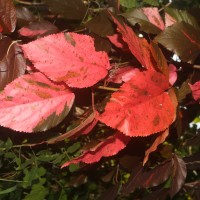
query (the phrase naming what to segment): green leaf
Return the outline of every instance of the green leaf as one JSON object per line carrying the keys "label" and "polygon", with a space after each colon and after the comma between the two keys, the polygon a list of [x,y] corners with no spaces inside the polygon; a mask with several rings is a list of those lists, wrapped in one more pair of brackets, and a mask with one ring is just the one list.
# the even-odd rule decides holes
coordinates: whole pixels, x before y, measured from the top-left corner
{"label": "green leaf", "polygon": [[137,3],[137,0],[120,0],[120,4],[126,8],[131,8],[136,7]]}
{"label": "green leaf", "polygon": [[69,167],[69,171],[72,172],[74,172],[78,170],[79,168],[79,164],[71,164]]}
{"label": "green leaf", "polygon": [[148,4],[152,6],[159,6],[159,1],[157,0],[143,0],[143,2]]}
{"label": "green leaf", "polygon": [[59,199],[57,200],[67,200],[67,195],[65,191],[65,190],[62,189],[60,193]]}
{"label": "green leaf", "polygon": [[16,190],[17,186],[17,185],[14,186],[9,188],[5,190],[1,190],[0,193],[0,195],[10,193]]}
{"label": "green leaf", "polygon": [[44,200],[46,196],[48,193],[48,189],[43,186],[39,184],[34,184],[30,193],[27,195],[26,196],[23,200],[36,200],[34,199],[40,200]]}
{"label": "green leaf", "polygon": [[200,33],[199,35],[200,29],[195,28],[189,24],[183,21],[182,22],[178,22],[173,25],[168,27],[154,39],[161,44],[169,50],[172,51],[178,55],[184,61],[188,62],[192,62],[196,59],[200,52]]}
{"label": "green leaf", "polygon": [[6,151],[7,150],[8,150],[12,148],[13,144],[12,140],[9,138],[8,138],[5,144]]}
{"label": "green leaf", "polygon": [[71,153],[70,154],[74,153],[78,150],[80,149],[80,142],[77,142],[75,143],[67,149],[67,153]]}

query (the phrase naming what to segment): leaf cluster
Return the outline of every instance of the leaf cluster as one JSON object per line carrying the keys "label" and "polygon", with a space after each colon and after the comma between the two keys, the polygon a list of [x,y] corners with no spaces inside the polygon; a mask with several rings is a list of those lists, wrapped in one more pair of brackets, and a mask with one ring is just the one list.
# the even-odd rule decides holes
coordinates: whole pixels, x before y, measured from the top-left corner
{"label": "leaf cluster", "polygon": [[114,1],[51,0],[31,1],[22,0],[8,1],[0,0],[0,102],[0,199],[42,199],[128,199],[198,199],[200,186],[199,177],[199,147],[200,135],[198,125],[199,121],[200,95],[200,40],[199,3],[194,0],[192,9],[191,2],[186,1],[169,3],[164,1],[147,0],[143,1],[118,0]]}

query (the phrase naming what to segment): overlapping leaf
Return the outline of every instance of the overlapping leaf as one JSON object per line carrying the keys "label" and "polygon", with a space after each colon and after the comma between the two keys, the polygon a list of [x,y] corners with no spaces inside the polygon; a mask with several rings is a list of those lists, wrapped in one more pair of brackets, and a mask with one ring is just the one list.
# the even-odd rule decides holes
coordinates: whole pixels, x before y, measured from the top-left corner
{"label": "overlapping leaf", "polygon": [[175,23],[175,22],[179,22],[183,21],[187,23],[196,28],[200,27],[199,26],[197,20],[185,10],[180,10],[167,7],[165,9],[165,20],[166,26],[169,26]]}
{"label": "overlapping leaf", "polygon": [[136,171],[134,170],[130,177],[128,181],[122,188],[121,192],[125,194],[128,194],[132,192],[137,188],[142,187],[153,187],[158,185],[164,182],[168,179],[172,172],[173,168],[173,160],[169,160],[155,167],[154,169],[147,171],[142,170],[142,168],[140,168]]}
{"label": "overlapping leaf", "polygon": [[56,85],[50,81],[42,74],[38,72],[30,75],[25,75],[21,76],[17,79],[8,85],[0,95],[0,125],[17,130],[15,131],[32,132],[45,131],[57,125],[65,118],[69,111],[73,103],[74,99],[74,94],[68,89],[62,85]]}
{"label": "overlapping leaf", "polygon": [[123,23],[123,24],[118,21],[113,15],[112,18],[114,22],[117,26],[117,30],[122,34],[122,38],[127,44],[131,52],[141,64],[142,65],[146,68],[149,69],[153,69],[154,67],[152,63],[151,58],[150,46],[146,39],[142,38],[139,38],[133,31],[130,27]]}
{"label": "overlapping leaf", "polygon": [[161,30],[163,30],[165,27],[164,23],[159,13],[159,12],[158,8],[155,8],[150,7],[146,8],[142,8],[142,9],[144,13],[147,17],[149,21]]}
{"label": "overlapping leaf", "polygon": [[89,87],[95,84],[102,79],[107,75],[107,70],[110,69],[109,58],[105,52],[96,52],[94,46],[94,42],[92,38],[88,36],[74,33],[60,33],[45,37],[21,46],[26,55],[33,63],[35,67],[53,80],[59,82],[64,82],[70,86],[80,88]]}
{"label": "overlapping leaf", "polygon": [[111,70],[111,74],[110,72],[108,79],[105,81],[110,82],[121,84],[121,83],[129,81],[132,77],[133,76],[140,70],[137,68],[132,67],[134,66],[127,66],[125,67]]}
{"label": "overlapping leaf", "polygon": [[199,34],[200,28],[196,28],[187,23],[186,24],[183,20],[182,22],[178,22],[168,27],[161,33],[156,37],[156,41],[157,41],[165,47],[171,51],[175,52],[178,56],[180,56],[182,60],[187,62],[188,61],[193,62],[197,57],[200,53],[200,36]]}
{"label": "overlapping leaf", "polygon": [[131,80],[123,84],[119,90],[119,91],[113,93],[110,100],[106,105],[104,113],[100,116],[99,120],[109,126],[120,131],[129,136],[147,136],[157,132],[165,130],[175,119],[175,107],[174,99],[171,99],[169,95],[166,91],[169,87],[169,83],[165,76],[155,71],[148,71],[136,73]]}
{"label": "overlapping leaf", "polygon": [[66,0],[46,0],[46,4],[48,5],[50,10],[54,13],[56,14],[60,14],[63,17],[67,19],[76,20],[82,20],[84,17],[87,10],[87,9],[82,0],[72,0],[74,1]]}
{"label": "overlapping leaf", "polygon": [[196,100],[200,100],[200,81],[197,81],[197,82],[193,84],[189,84],[190,87],[192,91],[193,98]]}
{"label": "overlapping leaf", "polygon": [[58,32],[58,28],[54,25],[48,21],[44,20],[43,21],[35,22],[33,22],[24,27],[19,30],[18,29],[19,34],[23,36],[28,37],[43,36],[51,34]]}
{"label": "overlapping leaf", "polygon": [[174,163],[173,167],[172,180],[172,184],[170,190],[170,192],[169,193],[171,198],[180,190],[184,183],[186,178],[187,172],[186,165],[184,161],[179,157],[175,154],[173,158],[173,165]]}
{"label": "overlapping leaf", "polygon": [[123,149],[130,140],[130,138],[124,135],[119,132],[118,132],[111,136],[104,141],[102,141],[99,145],[98,143],[98,147],[91,150],[89,150],[85,152],[79,157],[69,161],[62,165],[62,168],[67,166],[73,163],[74,164],[81,162],[88,163],[88,164],[92,163],[97,162],[103,157],[107,157],[112,156],[116,154],[121,150]]}
{"label": "overlapping leaf", "polygon": [[169,134],[169,129],[166,129],[166,130],[160,133],[153,143],[145,152],[145,157],[143,161],[143,165],[148,161],[150,153],[154,152],[160,144],[164,142],[166,138]]}
{"label": "overlapping leaf", "polygon": [[134,25],[138,23],[140,25],[140,29],[148,33],[157,34],[161,32],[164,28],[164,24],[159,13],[157,8],[144,8],[142,9],[134,9],[129,12],[122,14],[129,22],[132,25]]}

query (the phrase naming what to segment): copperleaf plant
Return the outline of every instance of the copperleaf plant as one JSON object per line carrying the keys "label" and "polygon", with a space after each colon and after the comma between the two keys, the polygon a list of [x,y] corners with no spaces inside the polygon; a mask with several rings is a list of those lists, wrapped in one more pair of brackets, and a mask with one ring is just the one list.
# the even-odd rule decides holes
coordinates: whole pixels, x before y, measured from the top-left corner
{"label": "copperleaf plant", "polygon": [[[123,15],[132,26],[139,25],[143,33],[154,34],[148,37],[140,36],[121,18],[108,11],[105,15],[109,18],[108,23],[114,25],[110,35],[104,30],[98,34],[108,39],[113,45],[113,49],[118,49],[130,58],[124,65],[117,68],[117,63],[111,59],[105,51],[96,51],[94,38],[86,34],[80,34],[72,32],[63,32],[50,35],[37,39],[26,44],[18,44],[17,48],[22,49],[24,55],[31,64],[27,69],[27,73],[21,73],[6,82],[6,86],[0,94],[0,125],[18,131],[26,133],[43,132],[55,127],[63,121],[74,108],[74,101],[78,98],[75,91],[80,91],[89,88],[93,91],[104,88],[110,89],[112,93],[101,111],[96,102],[92,99],[91,111],[79,123],[76,127],[59,136],[39,143],[53,144],[68,138],[72,139],[83,135],[90,134],[97,124],[113,129],[113,133],[87,150],[81,152],[80,156],[64,163],[62,167],[81,162],[88,164],[97,162],[103,157],[113,156],[126,147],[133,137],[144,137],[157,134],[153,144],[146,152],[143,164],[147,163],[150,154],[157,149],[159,145],[165,141],[169,134],[170,127],[180,116],[177,96],[180,95],[173,86],[177,79],[177,67],[166,59],[162,51],[163,46],[177,55],[190,66],[199,55],[200,51],[199,45],[200,43],[198,23],[190,16],[181,18],[182,14],[175,16],[173,11],[167,9],[164,22],[157,8],[142,8]],[[153,182],[142,184],[139,177],[133,177],[123,189],[132,191],[138,184],[145,187],[157,185],[165,181],[172,176],[175,189],[170,191],[171,198],[179,191],[186,177],[185,163],[175,155],[172,159],[151,171],[158,171],[170,167],[164,177],[160,178],[157,184],[157,180],[151,177],[151,173],[138,172],[144,177],[152,178]],[[11,7],[12,14],[2,13],[7,17],[0,20],[0,32],[12,32],[15,27],[15,13],[12,7],[11,1],[6,5]],[[198,80],[193,84],[188,84],[195,101],[199,101],[200,84]],[[35,30],[37,26],[29,26],[28,36],[41,36],[43,32]],[[91,21],[85,25],[90,29],[95,24]],[[107,83],[115,84],[115,88],[106,87]],[[180,40],[176,40],[174,35],[179,35]],[[24,30],[20,29],[21,35],[27,36],[27,34],[22,34]],[[176,177],[181,179],[180,185]],[[176,172],[179,167],[181,172]],[[188,46],[184,50],[183,45]],[[133,65],[132,58],[135,61]]]}

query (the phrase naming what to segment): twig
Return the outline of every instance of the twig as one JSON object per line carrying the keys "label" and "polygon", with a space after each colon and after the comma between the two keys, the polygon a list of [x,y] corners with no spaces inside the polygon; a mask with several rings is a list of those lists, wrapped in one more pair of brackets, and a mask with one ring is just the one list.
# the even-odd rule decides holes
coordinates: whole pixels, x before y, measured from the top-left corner
{"label": "twig", "polygon": [[193,68],[196,69],[200,69],[200,65],[193,65]]}
{"label": "twig", "polygon": [[96,88],[109,91],[114,91],[115,92],[119,90],[118,88],[114,88],[103,86],[99,86]]}
{"label": "twig", "polygon": [[171,2],[167,3],[166,5],[157,11],[162,12],[160,11],[164,10],[164,7],[168,7],[173,3]]}
{"label": "twig", "polygon": [[26,5],[35,6],[43,5],[46,3],[44,1],[40,2],[41,3],[37,2],[29,2],[21,0],[15,0],[16,2],[22,4]]}

